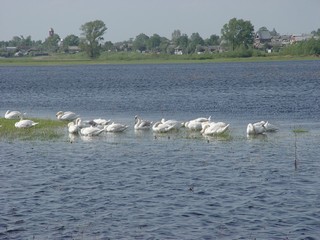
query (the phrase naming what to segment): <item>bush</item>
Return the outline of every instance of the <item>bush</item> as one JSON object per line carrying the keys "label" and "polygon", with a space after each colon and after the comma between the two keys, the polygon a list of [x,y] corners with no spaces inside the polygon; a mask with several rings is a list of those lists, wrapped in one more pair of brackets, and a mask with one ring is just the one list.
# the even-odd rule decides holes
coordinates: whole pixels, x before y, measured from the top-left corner
{"label": "bush", "polygon": [[240,47],[238,48],[233,51],[228,52],[221,54],[225,57],[230,58],[245,58],[252,57],[253,55],[253,51],[252,49],[248,49],[244,47]]}
{"label": "bush", "polygon": [[297,56],[306,55],[319,55],[320,53],[320,39],[316,39],[312,38],[312,39],[305,41],[295,43],[286,47],[281,50],[281,54],[284,55],[299,55]]}

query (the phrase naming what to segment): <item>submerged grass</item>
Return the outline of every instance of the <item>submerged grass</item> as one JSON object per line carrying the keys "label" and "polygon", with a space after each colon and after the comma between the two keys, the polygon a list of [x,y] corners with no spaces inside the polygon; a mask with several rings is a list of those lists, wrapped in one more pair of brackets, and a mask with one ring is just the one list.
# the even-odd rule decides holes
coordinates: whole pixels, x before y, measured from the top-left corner
{"label": "submerged grass", "polygon": [[0,118],[0,140],[10,140],[8,141],[17,140],[54,140],[64,136],[63,129],[68,123],[55,120],[45,119],[33,118],[29,119],[39,123],[39,124],[33,127],[24,129],[20,129],[15,127],[15,123],[20,120],[15,120]]}
{"label": "submerged grass", "polygon": [[308,130],[301,128],[296,128],[292,130],[294,134],[295,132],[295,134],[298,133],[307,133],[308,131]]}

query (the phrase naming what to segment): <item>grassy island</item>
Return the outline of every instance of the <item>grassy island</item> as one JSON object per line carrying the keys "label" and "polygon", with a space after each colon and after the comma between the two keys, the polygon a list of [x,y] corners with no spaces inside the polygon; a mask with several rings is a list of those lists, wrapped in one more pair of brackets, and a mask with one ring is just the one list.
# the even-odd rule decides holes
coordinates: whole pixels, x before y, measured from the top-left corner
{"label": "grassy island", "polygon": [[67,122],[62,122],[62,121],[46,119],[34,118],[29,119],[39,123],[37,125],[29,128],[16,128],[14,124],[20,120],[14,119],[10,119],[0,118],[0,139],[3,140],[53,140],[64,136],[65,127],[67,126]]}

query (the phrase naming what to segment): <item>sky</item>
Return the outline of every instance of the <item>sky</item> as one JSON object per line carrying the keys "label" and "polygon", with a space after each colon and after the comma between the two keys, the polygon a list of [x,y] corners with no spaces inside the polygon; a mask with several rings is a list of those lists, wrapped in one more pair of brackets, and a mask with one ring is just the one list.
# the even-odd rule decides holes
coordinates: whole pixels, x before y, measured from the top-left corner
{"label": "sky", "polygon": [[105,41],[118,42],[134,38],[141,33],[151,36],[155,33],[170,39],[174,30],[179,30],[190,37],[192,33],[199,33],[204,40],[214,34],[220,36],[223,25],[228,23],[230,19],[235,18],[250,21],[256,31],[261,27],[267,27],[270,31],[274,29],[281,34],[296,34],[309,33],[320,28],[320,0],[216,0],[0,0],[0,41],[9,41],[15,36],[31,36],[31,40],[44,40],[48,37],[49,27],[53,29],[62,39],[71,34],[81,36],[80,26],[90,21],[101,20],[105,23],[107,30],[104,36]]}

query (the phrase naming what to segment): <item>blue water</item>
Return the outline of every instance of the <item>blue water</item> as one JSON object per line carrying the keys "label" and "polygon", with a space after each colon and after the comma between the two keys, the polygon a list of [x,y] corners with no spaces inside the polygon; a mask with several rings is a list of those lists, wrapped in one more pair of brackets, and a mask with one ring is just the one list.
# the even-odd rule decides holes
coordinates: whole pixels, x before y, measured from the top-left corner
{"label": "blue water", "polygon": [[[120,134],[107,133],[92,139],[70,138],[65,128],[65,137],[52,141],[0,141],[0,239],[320,239],[320,167],[319,156],[320,122],[320,61],[293,61],[289,62],[192,64],[136,65],[106,65],[22,67],[0,67],[0,111],[4,114],[6,110],[19,110],[31,116],[54,119],[56,111],[74,111],[84,119],[105,118],[130,125],[129,130]],[[156,135],[151,131],[137,132],[133,130],[134,118],[137,114],[144,118],[155,121],[164,118],[184,121],[199,117],[207,117],[211,115],[213,120],[231,123],[228,137],[205,138],[200,134],[183,130],[176,133]],[[266,119],[280,128],[279,132],[256,138],[247,138],[245,131],[248,123]],[[293,134],[293,128],[306,129],[306,133]]]}

